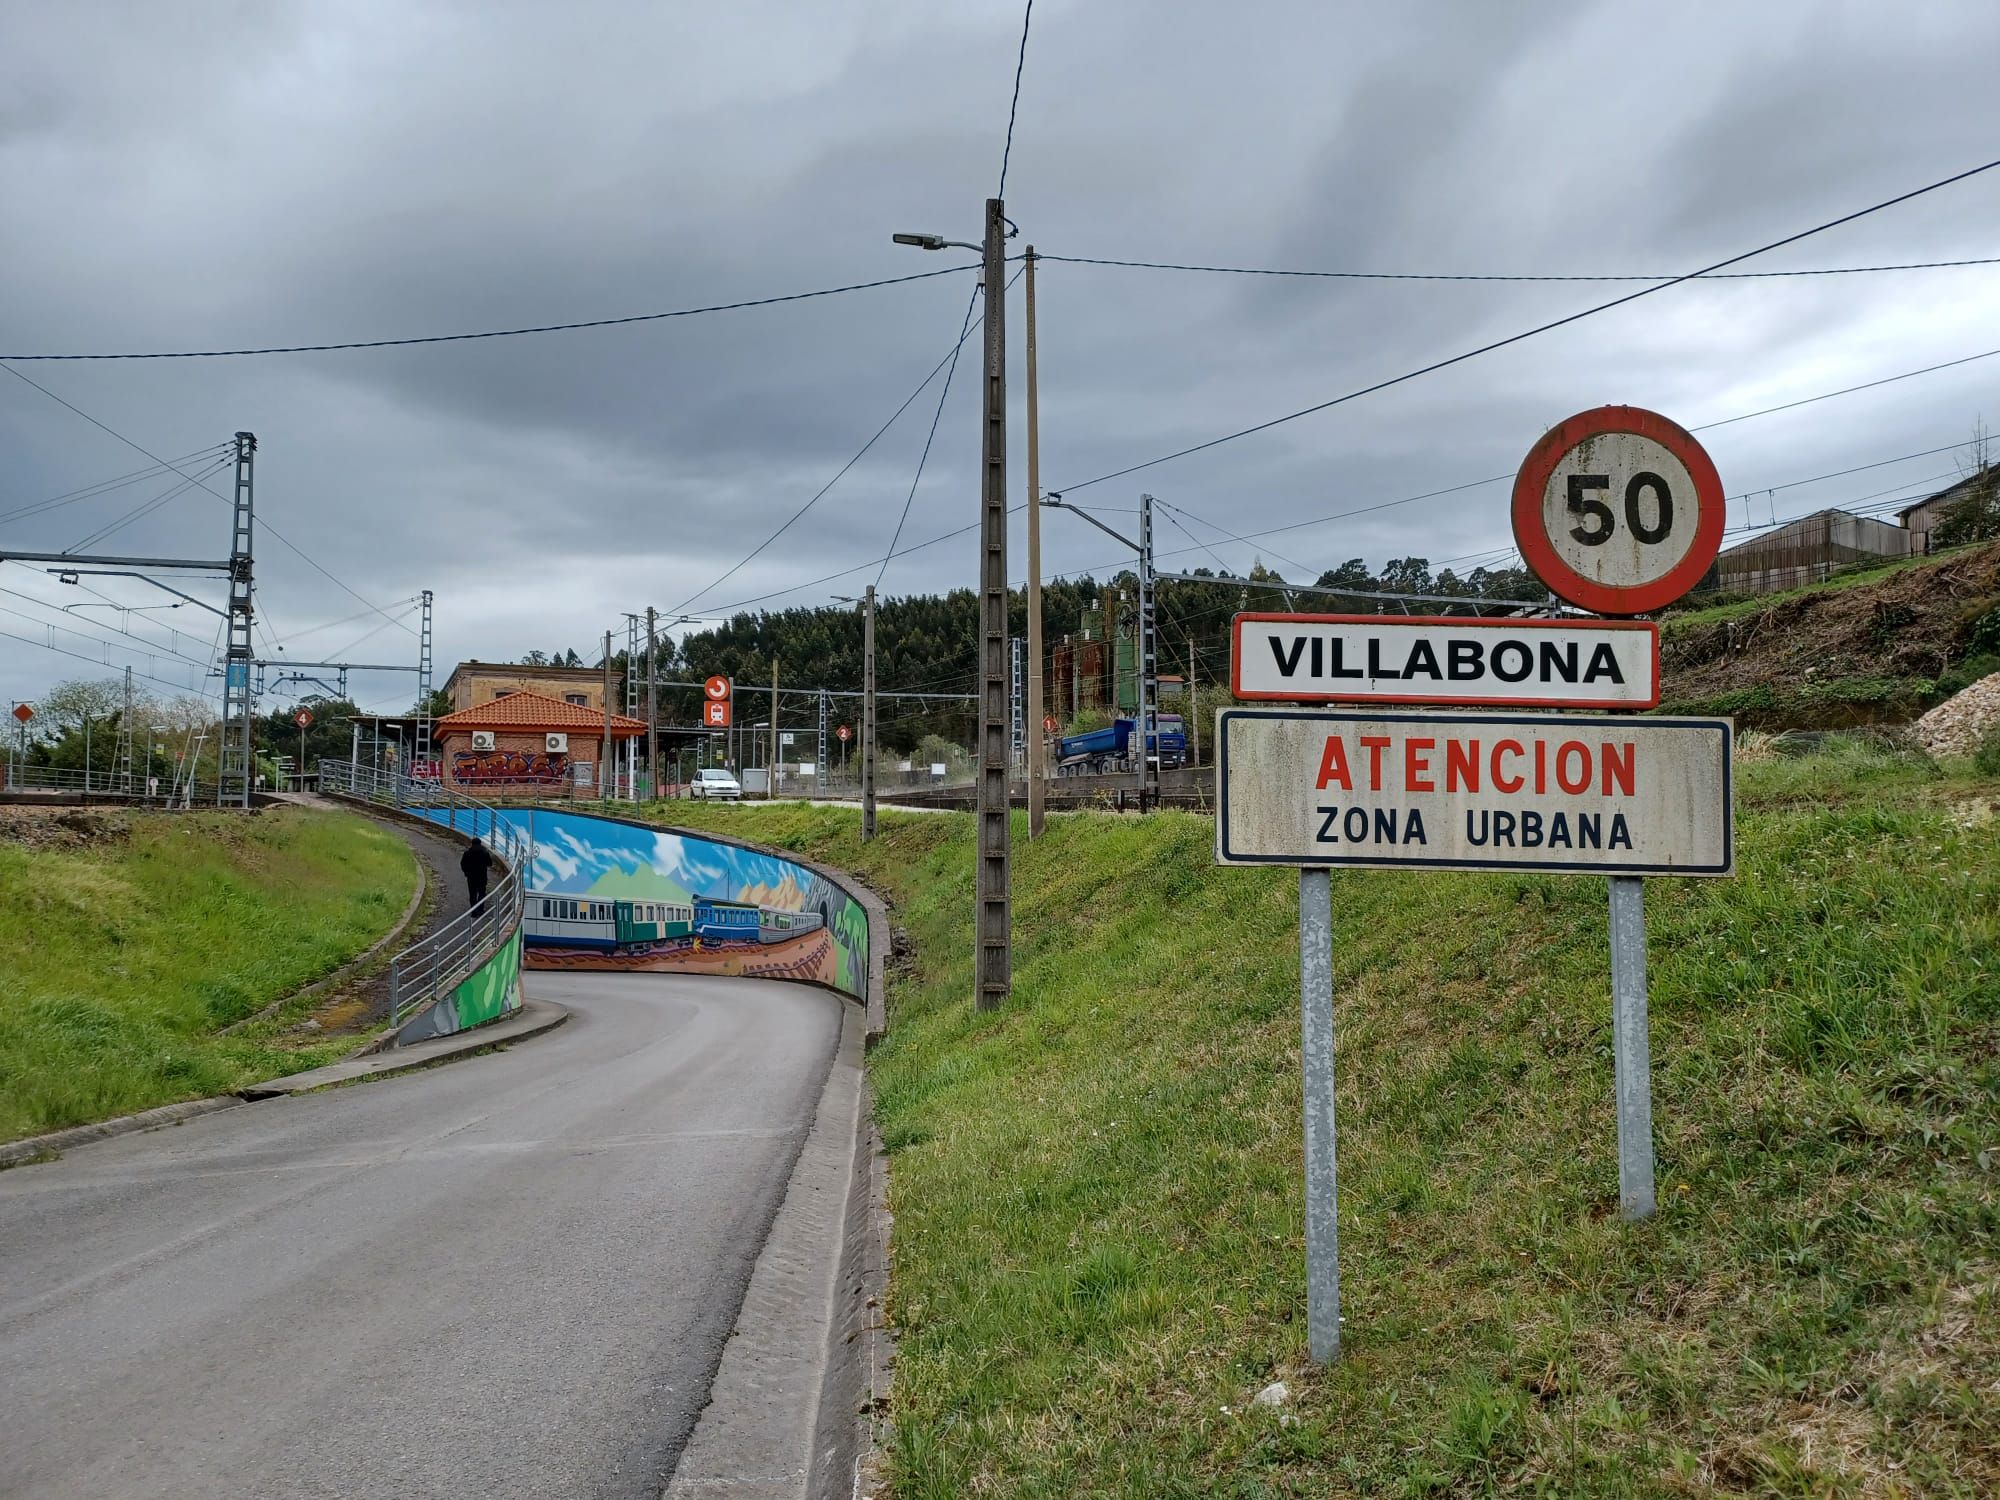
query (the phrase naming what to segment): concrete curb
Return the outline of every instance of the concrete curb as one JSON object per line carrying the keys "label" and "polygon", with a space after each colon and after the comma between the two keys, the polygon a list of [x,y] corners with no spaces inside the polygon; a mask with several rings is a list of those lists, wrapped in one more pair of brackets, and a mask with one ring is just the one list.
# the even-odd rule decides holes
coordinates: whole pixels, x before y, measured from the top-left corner
{"label": "concrete curb", "polygon": [[389,1053],[357,1058],[244,1087],[233,1094],[180,1102],[125,1116],[0,1144],[0,1169],[101,1140],[171,1126],[199,1116],[268,1098],[275,1098],[363,1078],[385,1076],[458,1059],[493,1047],[531,1038],[563,1024],[571,1017],[567,1007],[528,999],[520,1011],[478,1028]]}
{"label": "concrete curb", "polygon": [[387,1076],[458,1059],[490,1048],[537,1036],[567,1022],[572,1012],[557,1003],[527,999],[519,1011],[475,1028],[388,1051],[354,1057],[338,1063],[253,1084],[238,1091],[243,1099],[253,1100],[297,1094],[352,1081]]}
{"label": "concrete curb", "polygon": [[235,1095],[226,1095],[174,1103],[129,1115],[0,1144],[0,1167],[7,1167],[100,1140],[174,1125],[195,1117],[240,1105],[247,1101]]}

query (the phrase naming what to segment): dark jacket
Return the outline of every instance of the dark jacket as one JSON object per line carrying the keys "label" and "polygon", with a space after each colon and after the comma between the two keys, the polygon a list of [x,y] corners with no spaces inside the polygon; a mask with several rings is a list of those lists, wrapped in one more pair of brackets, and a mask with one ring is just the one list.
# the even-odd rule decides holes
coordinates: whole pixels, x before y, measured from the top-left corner
{"label": "dark jacket", "polygon": [[465,850],[460,860],[461,869],[468,881],[478,885],[485,885],[494,862],[491,854],[482,843],[475,842]]}

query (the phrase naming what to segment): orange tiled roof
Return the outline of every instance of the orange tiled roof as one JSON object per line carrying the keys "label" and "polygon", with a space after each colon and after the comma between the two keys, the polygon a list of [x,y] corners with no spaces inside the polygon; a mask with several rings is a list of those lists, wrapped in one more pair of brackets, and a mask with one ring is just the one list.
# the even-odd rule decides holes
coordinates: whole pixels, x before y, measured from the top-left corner
{"label": "orange tiled roof", "polygon": [[[434,730],[438,735],[460,730],[516,730],[536,732],[571,732],[602,735],[604,727],[603,711],[564,702],[529,690],[510,693],[495,700],[442,716],[435,721]],[[621,739],[644,733],[644,721],[613,713],[611,721],[613,739]]]}

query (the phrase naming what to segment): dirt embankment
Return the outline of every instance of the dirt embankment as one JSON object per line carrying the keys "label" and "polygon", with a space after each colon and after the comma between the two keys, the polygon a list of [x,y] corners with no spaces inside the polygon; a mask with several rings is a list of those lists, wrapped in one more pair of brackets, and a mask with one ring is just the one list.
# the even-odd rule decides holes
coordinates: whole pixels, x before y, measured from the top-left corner
{"label": "dirt embankment", "polygon": [[1662,622],[1663,703],[1672,707],[1732,713],[1747,724],[1762,727],[1836,727],[1847,724],[1908,722],[1958,687],[1967,663],[2000,650],[2000,544],[1991,544],[1866,584],[1822,586],[1781,597],[1760,608],[1721,619]]}

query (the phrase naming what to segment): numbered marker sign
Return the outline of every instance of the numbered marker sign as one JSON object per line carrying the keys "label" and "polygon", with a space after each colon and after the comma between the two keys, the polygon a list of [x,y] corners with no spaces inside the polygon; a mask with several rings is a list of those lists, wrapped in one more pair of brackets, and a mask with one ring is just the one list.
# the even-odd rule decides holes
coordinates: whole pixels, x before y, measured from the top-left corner
{"label": "numbered marker sign", "polygon": [[1720,478],[1704,449],[1685,429],[1654,411],[1609,405],[1571,417],[1547,432],[1531,451],[1516,478],[1512,504],[1513,527],[1520,551],[1538,578],[1559,597],[1583,609],[1606,615],[1634,615],[1659,609],[1690,591],[1714,562],[1724,529],[1724,499]]}

